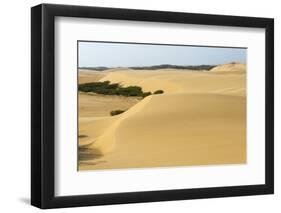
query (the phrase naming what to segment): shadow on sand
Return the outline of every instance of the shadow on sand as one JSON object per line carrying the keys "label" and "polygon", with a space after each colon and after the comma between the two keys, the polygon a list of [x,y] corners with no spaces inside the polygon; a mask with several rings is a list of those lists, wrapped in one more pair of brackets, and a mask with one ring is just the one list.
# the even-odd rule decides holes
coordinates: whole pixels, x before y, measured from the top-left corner
{"label": "shadow on sand", "polygon": [[98,152],[98,151],[94,149],[88,148],[88,144],[87,146],[80,146],[78,152],[78,156],[79,164],[80,166],[85,165],[95,165],[100,163],[104,163],[107,161],[101,160],[97,160],[99,159],[104,156]]}

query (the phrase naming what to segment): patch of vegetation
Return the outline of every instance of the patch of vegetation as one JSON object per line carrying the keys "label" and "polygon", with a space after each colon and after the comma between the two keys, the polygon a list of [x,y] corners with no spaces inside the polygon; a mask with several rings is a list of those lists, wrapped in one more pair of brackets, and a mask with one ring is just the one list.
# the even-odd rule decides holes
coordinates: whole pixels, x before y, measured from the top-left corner
{"label": "patch of vegetation", "polygon": [[124,110],[114,110],[110,112],[110,115],[113,116],[120,114],[126,111]]}
{"label": "patch of vegetation", "polygon": [[144,92],[142,95],[143,99],[144,98],[152,94],[151,92]]}
{"label": "patch of vegetation", "polygon": [[162,90],[157,90],[152,94],[163,94],[165,92]]}
{"label": "patch of vegetation", "polygon": [[[137,86],[133,86],[123,87],[119,84],[117,83],[110,83],[110,81],[106,81],[102,82],[94,82],[81,84],[78,86],[78,90],[84,92],[93,92],[98,94],[109,95],[116,95],[130,97],[134,96],[137,97],[143,97],[143,98],[152,94],[151,92],[143,92],[141,87]],[[161,90],[157,90],[158,92],[160,91],[164,92]],[[156,94],[161,94],[159,93],[153,93]]]}
{"label": "patch of vegetation", "polygon": [[120,86],[118,83],[112,84],[110,84],[110,81],[106,81],[102,82],[93,82],[89,83],[79,84],[78,89],[79,91],[88,92],[92,92],[100,94],[111,95],[116,95],[118,90],[119,90]]}
{"label": "patch of vegetation", "polygon": [[128,96],[138,96],[138,97],[142,96],[143,92],[141,87],[137,86],[130,86],[128,87],[119,87],[116,92],[117,95]]}

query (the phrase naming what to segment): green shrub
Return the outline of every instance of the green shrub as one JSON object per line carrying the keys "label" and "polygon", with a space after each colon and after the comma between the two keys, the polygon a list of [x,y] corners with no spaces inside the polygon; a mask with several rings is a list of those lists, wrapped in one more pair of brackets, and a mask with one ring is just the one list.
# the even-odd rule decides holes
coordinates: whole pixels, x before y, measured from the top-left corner
{"label": "green shrub", "polygon": [[119,84],[110,84],[110,81],[105,81],[103,82],[95,82],[80,84],[78,88],[79,91],[88,92],[93,92],[101,94],[111,94],[115,92],[113,91],[119,88]]}
{"label": "green shrub", "polygon": [[[110,81],[105,81],[103,82],[94,82],[81,84],[78,86],[78,90],[84,92],[93,92],[98,94],[109,95],[117,95],[129,97],[129,96],[144,97],[148,96],[152,94],[151,92],[143,92],[141,87],[137,86],[133,86],[123,87],[120,84],[116,83],[110,83]],[[161,94],[165,92],[162,90],[158,90],[153,93],[155,94]]]}
{"label": "green shrub", "polygon": [[124,110],[114,110],[110,112],[110,115],[113,116],[120,114],[126,111]]}
{"label": "green shrub", "polygon": [[165,92],[162,90],[157,90],[152,94],[163,94]]}
{"label": "green shrub", "polygon": [[119,88],[117,93],[120,95],[125,96],[142,96],[143,92],[141,87],[137,86],[128,86],[130,87],[126,87],[122,88],[122,87]]}
{"label": "green shrub", "polygon": [[142,95],[143,98],[148,96],[152,94],[151,92],[144,92]]}

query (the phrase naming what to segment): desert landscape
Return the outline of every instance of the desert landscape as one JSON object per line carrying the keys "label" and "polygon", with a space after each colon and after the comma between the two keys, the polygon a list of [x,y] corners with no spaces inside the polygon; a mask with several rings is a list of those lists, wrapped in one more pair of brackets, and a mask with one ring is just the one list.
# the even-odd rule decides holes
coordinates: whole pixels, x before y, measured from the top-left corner
{"label": "desert landscape", "polygon": [[245,163],[247,158],[246,151],[246,64],[237,62],[213,66],[208,69],[181,69],[175,68],[145,69],[135,69],[122,67],[99,70],[81,68],[78,70],[79,78],[78,100],[79,104],[79,125],[78,170],[137,168],[180,166],[240,164]]}

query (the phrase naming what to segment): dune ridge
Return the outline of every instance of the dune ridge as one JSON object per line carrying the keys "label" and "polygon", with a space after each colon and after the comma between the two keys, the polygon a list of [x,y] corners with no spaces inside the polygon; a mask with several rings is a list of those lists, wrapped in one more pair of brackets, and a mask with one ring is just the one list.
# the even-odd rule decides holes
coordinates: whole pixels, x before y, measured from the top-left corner
{"label": "dune ridge", "polygon": [[122,114],[113,117],[109,119],[105,118],[110,123],[106,129],[103,134],[95,139],[95,141],[90,143],[87,147],[92,149],[98,154],[103,155],[113,150],[115,146],[116,142],[116,136],[115,138],[116,130],[121,122],[139,112],[143,110],[141,109],[151,100],[151,96],[147,97],[143,100]]}
{"label": "dune ridge", "polygon": [[[161,89],[165,91],[165,93],[222,93],[226,94],[230,93],[242,96],[246,95],[245,94],[246,82],[245,71],[241,70],[235,73],[231,71],[204,71],[196,71],[192,72],[188,71],[175,71],[165,70],[149,71],[145,70],[140,72],[141,71],[122,71],[109,73],[98,81],[109,81],[113,83],[119,83],[125,86],[136,85],[141,86],[144,91],[150,91],[152,92]],[[226,89],[230,92],[224,90]]]}
{"label": "dune ridge", "polygon": [[242,64],[237,62],[232,62],[234,63],[225,64],[217,66],[211,69],[210,72],[246,72],[246,64]]}

